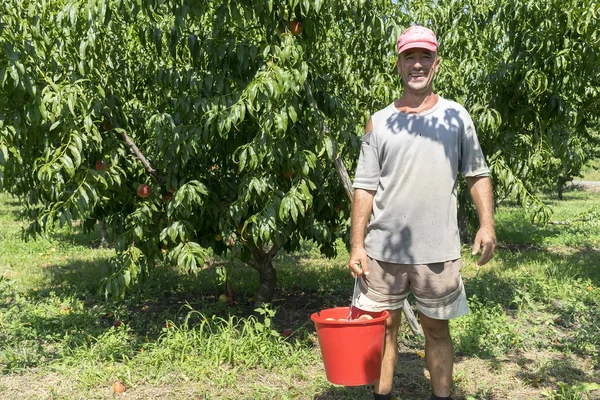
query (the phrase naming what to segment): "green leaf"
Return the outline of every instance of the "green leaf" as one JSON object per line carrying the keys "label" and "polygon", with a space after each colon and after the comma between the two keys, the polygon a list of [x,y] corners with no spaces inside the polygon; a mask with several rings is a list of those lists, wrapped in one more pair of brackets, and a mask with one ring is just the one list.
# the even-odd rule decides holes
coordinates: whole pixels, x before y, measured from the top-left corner
{"label": "green leaf", "polygon": [[310,10],[310,0],[302,0],[303,6],[303,10],[305,14],[308,14]]}
{"label": "green leaf", "polygon": [[287,109],[288,115],[290,119],[291,119],[293,123],[296,123],[297,119],[297,114],[295,109],[293,106],[289,106]]}
{"label": "green leaf", "polygon": [[126,287],[130,287],[131,285],[131,273],[129,270],[125,270],[123,273],[124,282]]}
{"label": "green leaf", "polygon": [[279,211],[279,217],[281,221],[286,221],[289,216],[290,206],[290,202],[289,198],[285,197],[286,198],[283,198],[280,204]]}
{"label": "green leaf", "polygon": [[6,164],[9,158],[9,154],[8,149],[6,145],[2,143],[0,143],[0,164]]}
{"label": "green leaf", "polygon": [[0,89],[3,89],[8,75],[7,74],[7,69],[6,67],[2,67],[1,69],[0,67]]}
{"label": "green leaf", "polygon": [[75,100],[74,99],[73,93],[70,93],[68,97],[67,95],[67,102],[69,110],[73,117],[77,117],[76,112],[75,114],[74,104]]}
{"label": "green leaf", "polygon": [[199,46],[197,42],[197,35],[191,33],[188,37],[188,48],[190,52],[192,58],[194,62],[198,62],[199,50]]}
{"label": "green leaf", "polygon": [[242,172],[244,169],[246,165],[247,159],[247,149],[243,149],[240,154],[239,159],[238,168],[238,172]]}
{"label": "green leaf", "polygon": [[324,136],[324,147],[329,158],[332,159],[333,157],[333,143],[332,139],[328,136]]}
{"label": "green leaf", "polygon": [[319,13],[320,10],[322,5],[323,0],[314,0],[314,2],[313,6],[315,10],[316,13]]}
{"label": "green leaf", "polygon": [[69,176],[73,176],[75,172],[75,170],[74,165],[72,160],[68,155],[64,154],[63,154],[60,159],[61,162],[65,168],[66,171]]}
{"label": "green leaf", "polygon": [[67,148],[69,149],[74,161],[74,167],[76,168],[80,166],[81,164],[81,156],[79,151],[76,146],[71,145]]}

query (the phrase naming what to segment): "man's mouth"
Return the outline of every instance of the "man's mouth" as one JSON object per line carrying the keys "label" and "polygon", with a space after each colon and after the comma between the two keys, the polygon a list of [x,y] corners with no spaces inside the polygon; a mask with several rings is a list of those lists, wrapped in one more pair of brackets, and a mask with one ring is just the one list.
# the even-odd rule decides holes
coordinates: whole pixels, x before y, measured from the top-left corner
{"label": "man's mouth", "polygon": [[423,71],[419,72],[412,72],[411,71],[410,76],[414,78],[418,78],[427,76],[427,73]]}

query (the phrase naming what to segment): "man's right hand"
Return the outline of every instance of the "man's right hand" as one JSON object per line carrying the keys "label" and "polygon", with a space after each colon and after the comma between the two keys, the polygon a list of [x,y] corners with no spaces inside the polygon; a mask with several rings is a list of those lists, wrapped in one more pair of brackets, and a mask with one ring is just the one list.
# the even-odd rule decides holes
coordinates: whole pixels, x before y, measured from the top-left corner
{"label": "man's right hand", "polygon": [[353,277],[355,278],[362,275],[368,276],[369,272],[368,267],[368,258],[364,247],[357,247],[351,249],[350,260],[348,266],[350,270]]}

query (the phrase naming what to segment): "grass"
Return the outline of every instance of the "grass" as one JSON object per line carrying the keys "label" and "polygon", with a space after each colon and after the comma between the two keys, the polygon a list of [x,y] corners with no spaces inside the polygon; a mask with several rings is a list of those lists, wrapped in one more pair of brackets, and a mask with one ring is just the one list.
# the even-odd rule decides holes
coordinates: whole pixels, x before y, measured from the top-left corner
{"label": "grass", "polygon": [[[20,233],[25,224],[18,216],[19,204],[15,199],[0,194],[0,392],[5,399],[117,399],[110,389],[114,380],[122,380],[127,388],[123,399],[372,399],[371,386],[348,388],[330,384],[326,381],[316,335],[309,314],[324,308],[349,305],[353,283],[346,269],[347,253],[341,243],[337,259],[323,259],[310,244],[297,254],[281,254],[276,258],[279,285],[272,307],[253,313],[251,297],[258,281],[253,269],[231,262],[234,304],[229,305],[217,299],[226,289],[218,271],[226,262],[215,258],[196,276],[185,276],[161,266],[122,302],[111,302],[98,293],[102,261],[111,255],[113,250],[97,248],[98,234],[85,234],[75,227],[36,241],[22,242]],[[457,399],[573,399],[600,398],[596,385],[600,380],[600,217],[600,193],[570,191],[562,202],[546,197],[554,212],[550,225],[540,226],[529,223],[526,214],[517,207],[503,206],[497,212],[498,251],[490,263],[478,268],[465,245],[463,274],[471,311],[467,316],[451,321],[456,353],[454,392]],[[399,399],[428,399],[430,391],[427,371],[422,356],[424,341],[404,325],[401,330],[400,358],[395,377],[395,391]],[[295,332],[288,338],[280,334],[287,328]]]}
{"label": "grass", "polygon": [[585,169],[584,167],[582,180],[591,181],[600,181],[600,159],[599,159],[592,161]]}

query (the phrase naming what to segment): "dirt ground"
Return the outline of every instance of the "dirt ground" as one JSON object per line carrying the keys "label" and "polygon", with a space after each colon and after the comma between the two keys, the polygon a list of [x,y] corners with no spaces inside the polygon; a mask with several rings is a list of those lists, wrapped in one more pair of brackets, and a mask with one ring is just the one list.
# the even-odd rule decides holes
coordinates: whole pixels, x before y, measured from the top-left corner
{"label": "dirt ground", "polygon": [[[370,386],[351,388],[345,388],[332,385],[314,385],[314,379],[323,379],[324,373],[322,365],[315,365],[304,373],[304,378],[294,382],[279,379],[276,375],[259,370],[249,371],[231,386],[218,385],[214,382],[187,382],[183,381],[160,385],[148,384],[128,388],[120,395],[112,393],[111,384],[93,388],[85,388],[57,373],[32,371],[19,375],[0,376],[0,398],[8,400],[43,400],[74,399],[81,400],[126,399],[133,400],[232,399],[311,399],[315,400],[372,399],[372,390]],[[591,367],[591,360],[577,360],[569,357],[558,359],[556,354],[531,352],[492,361],[473,358],[457,358],[454,371],[455,379],[454,399],[518,400],[547,399],[542,393],[554,386],[553,371],[559,361],[560,368],[572,368],[572,373],[588,375],[584,379],[592,379],[594,374],[589,375],[582,370]],[[395,399],[428,399],[429,387],[428,375],[422,358],[413,351],[401,349],[399,363],[394,382]],[[261,385],[270,390],[263,395],[258,395],[256,387]],[[600,399],[600,391],[591,392],[589,399]],[[599,377],[596,370],[596,382]]]}

